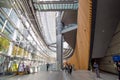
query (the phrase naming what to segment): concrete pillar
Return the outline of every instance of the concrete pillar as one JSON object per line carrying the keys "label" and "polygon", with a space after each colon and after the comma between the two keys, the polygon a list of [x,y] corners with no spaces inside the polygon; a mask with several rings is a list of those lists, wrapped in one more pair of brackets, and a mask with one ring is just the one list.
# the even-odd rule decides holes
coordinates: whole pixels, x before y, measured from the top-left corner
{"label": "concrete pillar", "polygon": [[62,39],[63,41],[61,32],[63,25],[62,27],[61,18],[61,12],[59,12],[56,20],[57,28],[57,32],[56,30],[57,36],[57,67],[59,71],[62,67],[63,61],[63,49],[62,51],[63,48],[62,43],[63,45]]}

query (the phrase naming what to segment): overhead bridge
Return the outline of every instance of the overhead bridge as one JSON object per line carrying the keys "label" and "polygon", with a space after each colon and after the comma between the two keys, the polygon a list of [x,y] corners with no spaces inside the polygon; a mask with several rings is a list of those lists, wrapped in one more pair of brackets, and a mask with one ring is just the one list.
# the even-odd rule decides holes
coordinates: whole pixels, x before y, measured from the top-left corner
{"label": "overhead bridge", "polygon": [[77,10],[78,8],[78,1],[37,1],[39,2],[33,1],[33,3],[35,10],[40,11],[64,11],[68,10],[66,11],[71,10]]}

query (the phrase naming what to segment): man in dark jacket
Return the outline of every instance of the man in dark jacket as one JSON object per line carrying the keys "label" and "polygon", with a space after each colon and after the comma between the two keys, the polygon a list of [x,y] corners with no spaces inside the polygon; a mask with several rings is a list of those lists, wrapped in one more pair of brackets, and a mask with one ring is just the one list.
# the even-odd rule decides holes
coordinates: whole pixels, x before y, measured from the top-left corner
{"label": "man in dark jacket", "polygon": [[47,68],[47,72],[48,71],[49,65],[49,63],[46,64]]}
{"label": "man in dark jacket", "polygon": [[99,67],[99,66],[95,61],[93,65],[96,75],[97,75],[97,78],[100,78]]}
{"label": "man in dark jacket", "polygon": [[72,74],[72,66],[69,62],[68,69],[69,74]]}

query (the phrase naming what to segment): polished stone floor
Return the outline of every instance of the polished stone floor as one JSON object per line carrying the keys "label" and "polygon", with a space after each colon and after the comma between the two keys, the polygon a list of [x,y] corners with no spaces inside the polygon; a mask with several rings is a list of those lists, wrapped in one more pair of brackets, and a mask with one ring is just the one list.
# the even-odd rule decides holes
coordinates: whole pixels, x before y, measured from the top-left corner
{"label": "polished stone floor", "polygon": [[100,79],[96,78],[96,77],[95,73],[88,71],[81,70],[79,71],[75,71],[71,74],[73,75],[70,75],[64,72],[60,71],[59,72],[55,71],[51,72],[53,71],[46,72],[42,72],[44,71],[36,73],[27,75],[23,75],[11,76],[2,76],[1,75],[0,80],[117,80],[117,75],[115,75],[107,73],[99,73],[101,74],[101,78]]}

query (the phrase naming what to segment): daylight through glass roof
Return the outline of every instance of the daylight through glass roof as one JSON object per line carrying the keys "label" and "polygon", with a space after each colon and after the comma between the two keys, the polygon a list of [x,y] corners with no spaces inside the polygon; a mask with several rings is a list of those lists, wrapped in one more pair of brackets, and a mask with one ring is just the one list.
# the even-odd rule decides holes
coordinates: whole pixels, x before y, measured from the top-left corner
{"label": "daylight through glass roof", "polygon": [[[57,67],[58,62],[57,59],[61,57],[57,55],[60,53],[63,57],[65,59],[69,57],[73,51],[73,49],[69,43],[66,41],[62,32],[65,26],[63,22],[62,24],[62,18],[66,10],[72,10],[77,11],[78,7],[78,2],[73,0],[74,1],[67,1],[69,0],[63,1],[65,0],[60,1],[56,0],[52,1],[52,0],[8,0],[0,0],[0,65],[1,63],[3,64],[5,60],[9,60],[7,63],[7,65],[10,60],[10,65],[12,61],[12,64],[16,62],[16,66],[17,64],[18,66],[22,63],[24,63],[26,65],[30,65],[33,70],[36,68],[46,66],[46,63],[54,63],[57,68],[58,66]],[[61,29],[62,30],[58,31],[60,29],[57,27],[61,27]],[[59,34],[61,39],[58,38],[58,34]],[[8,69],[12,71],[11,67]],[[69,28],[71,26],[69,26],[65,28]],[[5,71],[8,71],[7,67]],[[17,69],[16,67],[16,71],[18,72]],[[60,24],[61,26],[57,25]],[[58,33],[59,31],[60,33],[60,34]],[[39,68],[40,70],[42,69],[40,68]]]}
{"label": "daylight through glass roof", "polygon": [[[50,50],[53,50],[51,51],[56,52],[57,45],[56,44],[56,18],[59,11],[62,11],[64,14],[64,11],[73,10],[77,10],[78,8],[78,1],[75,0],[71,1],[65,0],[67,1],[63,0],[62,1],[54,0],[55,1],[51,0],[47,1],[49,0],[33,0],[33,5],[34,9],[36,12],[37,18],[39,22],[40,26],[42,29],[42,33],[44,37],[44,39]],[[68,49],[70,46],[69,47],[67,42],[66,44],[63,44],[64,51],[62,52],[69,52],[67,53],[71,52],[68,50],[72,50],[70,49],[72,48]]]}

